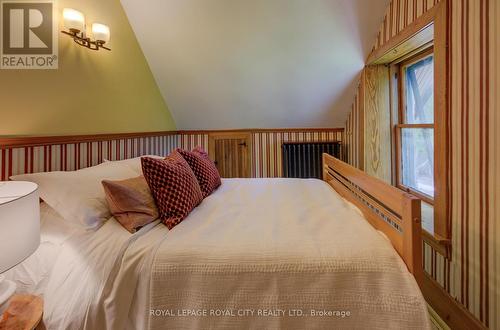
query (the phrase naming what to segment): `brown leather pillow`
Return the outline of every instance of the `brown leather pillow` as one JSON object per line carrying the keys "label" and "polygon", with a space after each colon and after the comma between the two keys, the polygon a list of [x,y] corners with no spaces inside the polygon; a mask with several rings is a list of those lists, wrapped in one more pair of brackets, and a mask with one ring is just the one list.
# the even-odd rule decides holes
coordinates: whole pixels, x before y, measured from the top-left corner
{"label": "brown leather pillow", "polygon": [[142,227],[152,222],[158,218],[158,211],[154,200],[145,178],[141,176],[134,178],[118,181],[103,180],[102,183],[106,195],[106,199],[110,210],[117,221],[130,232],[134,233]]}

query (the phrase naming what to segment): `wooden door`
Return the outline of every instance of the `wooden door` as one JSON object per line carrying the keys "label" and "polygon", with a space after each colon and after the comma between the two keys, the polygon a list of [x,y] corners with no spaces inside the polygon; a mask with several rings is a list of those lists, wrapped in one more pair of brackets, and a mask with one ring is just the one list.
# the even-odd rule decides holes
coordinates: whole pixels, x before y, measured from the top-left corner
{"label": "wooden door", "polygon": [[250,133],[233,133],[225,132],[223,133],[214,133],[209,135],[209,155],[214,160],[222,178],[246,178],[250,176]]}

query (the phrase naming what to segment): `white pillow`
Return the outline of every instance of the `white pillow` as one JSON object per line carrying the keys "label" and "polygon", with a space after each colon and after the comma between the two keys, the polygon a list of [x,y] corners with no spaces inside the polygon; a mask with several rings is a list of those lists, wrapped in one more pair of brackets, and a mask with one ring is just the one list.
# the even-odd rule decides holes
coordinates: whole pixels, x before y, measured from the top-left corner
{"label": "white pillow", "polygon": [[127,166],[133,170],[139,175],[143,174],[141,161],[141,157],[148,157],[158,159],[163,159],[166,157],[163,157],[155,155],[146,155],[142,156],[129,159],[112,161],[105,159],[104,161],[108,163],[112,163]]}
{"label": "white pillow", "polygon": [[137,172],[127,166],[120,165],[113,162],[108,162],[96,166],[75,171],[65,172],[48,172],[13,176],[9,179],[16,181],[30,181],[38,184],[41,198],[66,220],[80,225],[86,229],[98,229],[105,221],[111,217],[111,212],[109,211],[101,181],[105,179],[112,180],[122,180],[135,177],[137,176]]}

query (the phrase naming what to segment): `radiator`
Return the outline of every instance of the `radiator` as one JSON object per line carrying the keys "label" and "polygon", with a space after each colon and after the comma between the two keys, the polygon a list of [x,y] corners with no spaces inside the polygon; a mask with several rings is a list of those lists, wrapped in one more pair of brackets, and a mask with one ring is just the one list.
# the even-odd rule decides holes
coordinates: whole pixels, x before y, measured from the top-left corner
{"label": "radiator", "polygon": [[282,155],[283,177],[288,178],[322,178],[322,154],[327,153],[337,158],[340,158],[341,143],[337,141],[331,142],[313,142],[297,143],[291,142],[282,144]]}

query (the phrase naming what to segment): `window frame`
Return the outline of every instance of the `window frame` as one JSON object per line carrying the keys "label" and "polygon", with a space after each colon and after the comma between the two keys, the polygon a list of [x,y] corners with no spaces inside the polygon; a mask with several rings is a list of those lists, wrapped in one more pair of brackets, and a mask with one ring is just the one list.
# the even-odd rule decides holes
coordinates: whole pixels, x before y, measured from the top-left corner
{"label": "window frame", "polygon": [[[397,63],[412,56],[432,45],[434,50],[434,143],[434,201],[433,214],[434,224],[432,232],[422,228],[422,235],[425,242],[442,255],[451,260],[451,215],[452,211],[451,202],[452,195],[450,187],[452,172],[450,149],[450,128],[452,124],[451,118],[450,95],[451,78],[449,74],[449,37],[448,0],[443,0],[419,17],[386,42],[371,52],[366,61],[366,65],[385,65],[389,67],[389,101],[391,121],[391,154],[392,158],[391,167],[392,182],[395,187],[395,164],[396,132],[395,125],[398,121],[398,95],[396,79],[397,73],[396,69]],[[365,140],[361,140],[360,151],[365,150]],[[360,93],[361,100],[365,99],[362,83]],[[359,103],[362,112],[364,101]],[[360,123],[361,133],[364,128],[364,124]]]}
{"label": "window frame", "polygon": [[[405,68],[414,64],[428,57],[433,56],[434,58],[434,49],[432,45],[406,58],[402,59],[395,63],[397,75],[396,79],[397,89],[397,118],[395,126],[395,184],[398,188],[415,195],[434,207],[434,199],[433,197],[407,186],[402,183],[402,129],[407,128],[420,128],[433,129],[434,137],[434,148],[433,153],[435,150],[436,142],[435,125],[436,119],[435,108],[434,111],[434,118],[432,124],[411,124],[407,123],[405,110],[406,100],[405,85],[406,87]],[[434,159],[434,187],[436,182],[435,178],[436,168],[436,162]]]}

